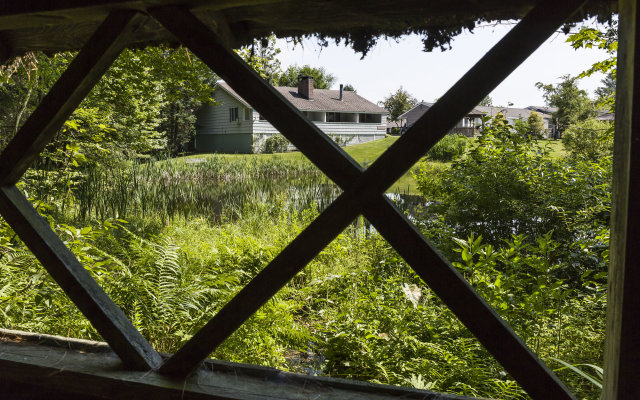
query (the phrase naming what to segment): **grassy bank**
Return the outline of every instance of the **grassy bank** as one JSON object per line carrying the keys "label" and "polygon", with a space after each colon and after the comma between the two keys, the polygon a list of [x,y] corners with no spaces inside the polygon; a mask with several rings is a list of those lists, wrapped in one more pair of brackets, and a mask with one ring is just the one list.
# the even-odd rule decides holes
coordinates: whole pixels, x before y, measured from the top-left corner
{"label": "grassy bank", "polygon": [[[370,165],[390,146],[399,138],[395,136],[391,136],[380,140],[351,146],[344,147],[344,150],[356,161],[365,168]],[[243,160],[249,161],[254,160],[267,160],[272,159],[287,162],[306,162],[307,158],[298,150],[293,152],[270,154],[216,154],[215,157],[232,161]],[[389,192],[404,194],[417,194],[417,188],[414,180],[411,175],[411,172],[407,172],[396,182],[389,188]],[[174,162],[202,162],[214,156],[213,154],[199,154],[175,159]]]}

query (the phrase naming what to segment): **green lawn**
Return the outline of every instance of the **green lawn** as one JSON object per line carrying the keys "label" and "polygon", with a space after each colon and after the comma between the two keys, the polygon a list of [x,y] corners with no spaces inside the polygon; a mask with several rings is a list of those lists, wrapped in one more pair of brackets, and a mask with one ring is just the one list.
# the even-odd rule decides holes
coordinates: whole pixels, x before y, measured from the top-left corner
{"label": "green lawn", "polygon": [[[355,160],[365,168],[372,164],[379,156],[399,138],[398,136],[388,136],[386,138],[366,143],[344,147],[344,150]],[[304,155],[297,151],[292,152],[272,154],[217,154],[218,157],[238,159],[239,158],[244,158],[248,159],[273,157],[289,161],[306,159]],[[417,189],[416,184],[409,171],[388,189],[389,192],[412,194],[417,194]],[[555,158],[563,156],[565,151],[560,140],[539,140],[538,145],[548,147],[551,155]],[[186,157],[186,159],[195,158],[203,158],[210,157],[210,154],[201,154]]]}
{"label": "green lawn", "polygon": [[[400,137],[396,136],[388,136],[386,138],[366,143],[344,147],[344,150],[361,165],[365,167],[365,168],[370,165],[389,147]],[[417,194],[417,190],[416,183],[409,171],[403,175],[400,179],[391,186],[387,191],[391,192],[409,194]]]}
{"label": "green lawn", "polygon": [[541,146],[547,147],[552,158],[557,159],[567,154],[562,144],[561,140],[539,140],[538,143]]}

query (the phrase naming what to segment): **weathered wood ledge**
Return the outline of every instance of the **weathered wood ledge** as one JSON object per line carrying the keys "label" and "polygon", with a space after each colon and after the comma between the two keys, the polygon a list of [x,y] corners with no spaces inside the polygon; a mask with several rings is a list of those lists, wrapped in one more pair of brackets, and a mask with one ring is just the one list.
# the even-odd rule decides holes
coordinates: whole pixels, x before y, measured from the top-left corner
{"label": "weathered wood ledge", "polygon": [[[175,379],[152,372],[143,372],[127,370],[106,343],[17,331],[0,329],[0,392],[14,391],[15,398],[48,398],[83,398],[134,399],[252,399],[296,399],[339,399],[343,400],[378,399],[462,400],[470,397],[441,394],[428,391],[324,377],[316,377],[284,372],[271,368],[213,360],[205,360],[202,367],[186,379]],[[40,392],[32,390],[26,395],[22,385],[44,389]]]}

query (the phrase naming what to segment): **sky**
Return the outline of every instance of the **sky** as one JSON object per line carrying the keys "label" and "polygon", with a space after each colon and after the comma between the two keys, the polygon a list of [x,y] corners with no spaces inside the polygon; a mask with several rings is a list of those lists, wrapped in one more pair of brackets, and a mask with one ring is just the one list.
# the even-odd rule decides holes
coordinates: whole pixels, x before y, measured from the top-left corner
{"label": "sky", "polygon": [[[314,38],[304,40],[302,45],[295,45],[279,38],[276,45],[282,50],[279,56],[283,70],[291,64],[321,66],[337,77],[333,89],[337,88],[340,83],[353,85],[358,94],[374,102],[379,102],[402,86],[418,100],[431,102],[440,97],[497,42],[512,28],[511,24],[477,27],[473,34],[466,32],[453,39],[451,50],[427,52],[422,51],[422,44],[419,37],[414,34],[398,41],[380,39],[375,48],[370,51],[364,59],[350,48],[333,44],[325,48],[319,46]],[[595,62],[607,58],[606,52],[598,49],[584,49],[574,50],[566,40],[567,36],[559,32],[548,40],[490,94],[494,105],[503,106],[513,103],[515,107],[525,107],[531,105],[544,105],[542,91],[535,87],[536,82],[558,83],[562,75],[569,74],[575,76]],[[581,80],[578,85],[593,97],[594,90],[599,86],[603,75],[599,74]]]}

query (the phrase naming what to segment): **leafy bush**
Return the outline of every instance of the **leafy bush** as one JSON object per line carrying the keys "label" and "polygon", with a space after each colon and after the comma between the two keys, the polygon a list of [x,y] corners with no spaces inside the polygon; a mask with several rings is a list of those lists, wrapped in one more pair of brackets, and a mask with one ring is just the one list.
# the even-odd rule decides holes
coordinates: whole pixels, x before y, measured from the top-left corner
{"label": "leafy bush", "polygon": [[427,157],[433,160],[448,162],[461,156],[465,151],[468,141],[466,136],[459,134],[448,134],[432,147],[427,153]]}
{"label": "leafy bush", "polygon": [[542,116],[534,111],[533,110],[527,120],[529,127],[530,131],[529,131],[533,138],[543,138],[545,131],[545,127],[544,122]]}
{"label": "leafy bush", "polygon": [[331,138],[338,146],[343,147],[345,146],[354,139],[355,135],[346,135],[332,134],[328,134],[329,138]]}
{"label": "leafy bush", "polygon": [[495,245],[514,234],[524,234],[531,237],[539,237],[553,230],[555,239],[564,238],[568,244],[574,239],[592,235],[599,230],[592,227],[609,226],[611,164],[609,159],[604,159],[598,164],[566,160],[554,160],[542,149],[527,137],[515,133],[505,120],[496,117],[477,140],[477,146],[463,158],[453,163],[448,173],[435,176],[424,168],[415,175],[419,189],[425,198],[431,201],[428,208],[432,214],[441,216],[457,237],[467,237],[474,233],[482,236],[490,243]]}
{"label": "leafy bush", "polygon": [[285,152],[288,147],[290,142],[282,134],[278,133],[272,135],[265,140],[264,149],[264,153],[268,153],[268,154]]}
{"label": "leafy bush", "polygon": [[613,125],[607,122],[589,119],[571,125],[568,129],[563,132],[562,141],[563,145],[570,153],[572,157],[580,158],[595,162],[604,157],[611,156],[613,149]]}

